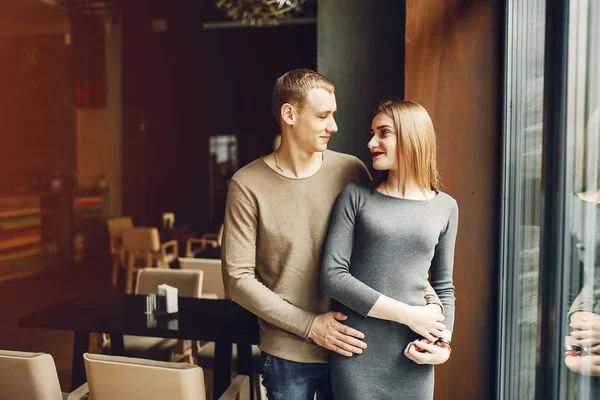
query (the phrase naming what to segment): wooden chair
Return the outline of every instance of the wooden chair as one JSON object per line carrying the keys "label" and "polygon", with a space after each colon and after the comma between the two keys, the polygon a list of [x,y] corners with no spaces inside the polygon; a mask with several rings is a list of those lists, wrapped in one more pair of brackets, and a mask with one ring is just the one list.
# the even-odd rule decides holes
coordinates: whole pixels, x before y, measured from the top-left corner
{"label": "wooden chair", "polygon": [[63,400],[68,395],[61,393],[60,385],[54,360],[50,354],[0,350],[0,400]]}
{"label": "wooden chair", "polygon": [[[212,248],[220,247],[222,240],[224,226],[222,223],[217,234],[211,233],[207,233],[203,234],[200,238],[191,238],[187,240],[186,245],[186,257],[191,258],[195,257],[208,247],[214,247]],[[193,246],[198,245],[200,246]]]}
{"label": "wooden chair", "polygon": [[215,259],[191,258],[179,257],[179,263],[181,270],[196,270],[203,271],[203,277],[202,298],[225,299],[225,293],[221,265],[221,260]]}
{"label": "wooden chair", "polygon": [[110,251],[112,258],[113,265],[112,266],[112,285],[116,288],[118,281],[118,277],[119,267],[125,265],[125,253],[122,249],[122,229],[133,228],[133,222],[131,217],[116,217],[112,218],[108,218],[106,222],[109,234]]}
{"label": "wooden chair", "polygon": [[[204,380],[202,368],[186,363],[171,363],[132,358],[90,354],[85,353],[83,357],[88,381],[70,395],[69,400],[83,400],[88,393],[92,400],[205,400]],[[241,376],[236,378],[219,400],[233,400],[237,398],[242,386],[248,378]]]}
{"label": "wooden chair", "polygon": [[[188,271],[167,269],[145,268],[138,271],[135,289],[136,294],[158,294],[158,285],[165,284],[178,288],[178,297],[191,297],[200,298],[202,293],[203,271]],[[122,338],[124,339],[125,356],[157,360],[177,362],[183,360],[194,361],[192,342],[173,339],[126,335]],[[103,335],[102,352],[107,355],[113,353],[110,339],[107,335]]]}
{"label": "wooden chair", "polygon": [[[209,298],[226,299],[222,271],[221,260],[215,259],[189,258],[179,258],[180,268],[183,270],[194,270],[203,272],[203,298]],[[214,342],[208,342],[199,347],[194,348],[195,353],[196,363],[204,369],[214,370],[214,360],[215,346]],[[255,390],[254,397],[260,400],[262,395],[260,356],[260,350],[258,346],[252,345],[252,363],[253,373],[252,388]],[[232,369],[237,371],[237,346],[232,347]]]}
{"label": "wooden chair", "polygon": [[[176,240],[172,240],[161,244],[160,240],[158,228],[143,228],[126,228],[121,231],[122,243],[122,251],[126,252],[126,293],[132,293],[134,273],[143,267],[149,268],[153,267],[162,268],[168,268],[170,263],[176,260],[178,256],[178,244]],[[141,260],[143,265],[138,265]]]}

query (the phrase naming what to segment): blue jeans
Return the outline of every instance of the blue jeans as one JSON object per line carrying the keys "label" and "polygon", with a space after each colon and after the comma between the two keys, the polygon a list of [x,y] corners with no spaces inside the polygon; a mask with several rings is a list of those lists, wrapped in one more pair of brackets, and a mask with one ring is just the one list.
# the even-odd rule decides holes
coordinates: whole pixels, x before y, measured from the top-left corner
{"label": "blue jeans", "polygon": [[263,370],[263,385],[267,390],[267,398],[270,400],[313,400],[315,393],[319,392],[319,399],[333,400],[331,385],[330,370],[329,363],[301,363],[285,360],[262,352],[261,357],[261,363]]}

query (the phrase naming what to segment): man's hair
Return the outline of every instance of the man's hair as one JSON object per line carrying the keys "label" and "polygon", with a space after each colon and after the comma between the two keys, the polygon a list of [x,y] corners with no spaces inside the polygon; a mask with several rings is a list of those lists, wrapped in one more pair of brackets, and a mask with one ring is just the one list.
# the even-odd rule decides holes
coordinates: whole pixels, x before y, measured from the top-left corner
{"label": "man's hair", "polygon": [[[436,161],[437,157],[437,150],[435,130],[431,119],[424,107],[414,101],[395,99],[389,99],[381,102],[375,111],[374,116],[380,113],[385,113],[393,119],[397,134],[398,144],[397,148],[400,167],[404,169],[408,178],[413,180],[418,187],[423,190],[439,190],[440,186]],[[400,188],[404,194],[405,188]],[[387,174],[383,179],[387,179]]]}
{"label": "man's hair", "polygon": [[280,125],[280,116],[281,108],[285,103],[290,103],[300,111],[305,104],[308,91],[314,88],[323,89],[333,94],[335,89],[334,85],[327,78],[320,74],[309,69],[295,69],[287,72],[278,78],[273,89],[272,100],[272,113],[278,125]]}

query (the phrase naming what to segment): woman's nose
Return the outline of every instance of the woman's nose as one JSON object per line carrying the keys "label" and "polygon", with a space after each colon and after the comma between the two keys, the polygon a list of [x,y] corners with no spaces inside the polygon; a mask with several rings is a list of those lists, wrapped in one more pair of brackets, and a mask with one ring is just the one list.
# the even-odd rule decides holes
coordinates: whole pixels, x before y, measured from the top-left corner
{"label": "woman's nose", "polygon": [[368,142],[367,146],[369,149],[373,149],[377,147],[378,145],[378,143],[374,136],[373,136],[369,142]]}

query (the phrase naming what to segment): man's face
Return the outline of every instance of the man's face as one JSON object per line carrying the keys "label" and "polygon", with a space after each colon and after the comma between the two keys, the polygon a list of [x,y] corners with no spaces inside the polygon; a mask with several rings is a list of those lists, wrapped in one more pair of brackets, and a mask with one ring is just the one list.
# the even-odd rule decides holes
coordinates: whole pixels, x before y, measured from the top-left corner
{"label": "man's face", "polygon": [[337,125],[334,119],[333,115],[337,108],[336,102],[334,94],[322,89],[313,88],[308,91],[306,100],[304,106],[296,115],[296,120],[293,127],[290,131],[294,141],[302,150],[309,152],[321,152],[326,150],[331,135],[337,131]]}

